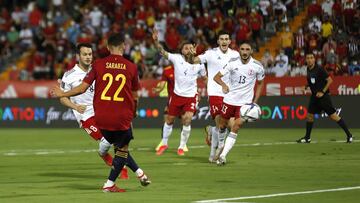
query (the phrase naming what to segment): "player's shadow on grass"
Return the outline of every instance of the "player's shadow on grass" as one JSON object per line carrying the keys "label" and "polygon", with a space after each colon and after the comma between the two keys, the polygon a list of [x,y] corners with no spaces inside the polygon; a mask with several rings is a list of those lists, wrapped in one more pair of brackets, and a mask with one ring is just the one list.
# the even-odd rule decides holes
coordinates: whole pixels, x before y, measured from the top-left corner
{"label": "player's shadow on grass", "polygon": [[76,173],[57,172],[56,172],[53,172],[49,173],[40,173],[37,175],[41,176],[52,177],[67,178],[71,178],[88,179],[99,179],[103,178],[103,175],[84,174]]}

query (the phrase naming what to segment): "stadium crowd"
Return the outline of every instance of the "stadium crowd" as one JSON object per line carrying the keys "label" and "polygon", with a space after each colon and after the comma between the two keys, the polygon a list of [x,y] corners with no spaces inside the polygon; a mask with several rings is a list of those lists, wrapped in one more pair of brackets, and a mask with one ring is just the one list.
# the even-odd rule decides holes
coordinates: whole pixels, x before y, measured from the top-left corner
{"label": "stadium crowd", "polygon": [[[60,78],[65,71],[72,67],[76,62],[74,55],[76,43],[89,42],[94,45],[95,57],[102,57],[108,54],[106,47],[106,39],[110,32],[120,32],[125,34],[127,45],[125,56],[138,65],[139,74],[141,78],[160,78],[163,69],[169,62],[160,57],[155,48],[151,36],[151,31],[154,26],[159,32],[159,41],[165,45],[167,50],[172,52],[176,51],[181,40],[191,40],[197,44],[197,53],[201,53],[207,49],[216,45],[216,33],[220,30],[225,30],[232,34],[233,41],[231,48],[236,49],[241,42],[250,41],[257,50],[270,36],[280,32],[281,48],[275,57],[267,50],[261,60],[268,73],[278,77],[289,75],[294,76],[306,74],[305,60],[304,55],[306,51],[312,51],[316,54],[317,63],[323,65],[331,75],[354,75],[360,73],[360,44],[359,40],[360,14],[359,3],[355,0],[326,0],[321,2],[302,0],[161,0],[80,0],[76,1],[64,0],[17,0],[11,1],[1,0],[0,4],[1,8],[0,19],[0,73],[6,68],[11,66],[12,72],[9,77],[14,80],[51,79]],[[296,34],[291,32],[288,22],[307,5],[308,16]],[[25,52],[30,54],[30,58],[27,62],[26,69],[20,70],[14,63]]]}

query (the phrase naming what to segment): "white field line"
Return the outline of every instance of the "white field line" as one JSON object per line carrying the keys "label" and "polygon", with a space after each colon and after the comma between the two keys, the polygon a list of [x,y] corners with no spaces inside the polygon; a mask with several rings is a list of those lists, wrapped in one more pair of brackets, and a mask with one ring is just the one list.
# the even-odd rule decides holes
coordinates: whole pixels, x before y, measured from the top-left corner
{"label": "white field line", "polygon": [[240,197],[228,198],[220,199],[206,200],[194,201],[197,203],[216,203],[232,201],[241,200],[252,199],[267,198],[285,196],[290,196],[306,194],[322,193],[329,192],[345,191],[350,190],[355,190],[360,189],[360,186],[355,186],[353,187],[347,187],[331,189],[316,190],[308,191],[295,192],[287,193],[280,193],[264,195],[248,196]]}
{"label": "white field line", "polygon": [[[35,149],[31,150],[21,149],[23,150],[18,150],[0,151],[0,155],[7,156],[15,156],[22,155],[20,156],[29,155],[43,155],[60,154],[64,154],[85,153],[93,153],[97,152],[97,149],[75,150],[52,149]],[[262,143],[240,144],[236,144],[235,147],[254,147],[263,146],[282,145],[291,145],[295,144],[302,145],[308,145],[306,144],[299,144],[295,142],[274,142],[272,143]],[[146,147],[143,147],[139,148],[130,148],[130,150],[145,151],[152,151],[156,152],[154,148]],[[188,148],[193,149],[209,148],[208,147],[207,145],[195,145],[193,146],[188,146]],[[315,142],[311,142],[311,144],[324,143],[333,143],[333,141],[319,142],[313,141]],[[345,141],[334,141],[339,143],[343,143]],[[360,142],[360,140],[355,140],[352,142]]]}

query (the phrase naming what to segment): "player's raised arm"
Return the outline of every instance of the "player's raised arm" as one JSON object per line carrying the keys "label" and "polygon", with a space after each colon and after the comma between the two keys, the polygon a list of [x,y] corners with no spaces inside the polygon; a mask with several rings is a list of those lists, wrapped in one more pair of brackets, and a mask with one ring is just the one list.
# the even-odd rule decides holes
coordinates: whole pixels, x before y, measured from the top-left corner
{"label": "player's raised arm", "polygon": [[193,45],[190,49],[190,53],[194,56],[192,62],[194,64],[199,64],[201,63],[201,59],[197,56],[196,55],[196,50],[198,45],[194,44],[196,45]]}
{"label": "player's raised arm", "polygon": [[80,85],[66,92],[62,91],[59,86],[55,86],[50,92],[53,97],[69,97],[78,95],[84,93],[90,86],[91,85],[85,82],[82,82]]}
{"label": "player's raised arm", "polygon": [[155,47],[159,50],[160,54],[166,58],[167,60],[168,58],[168,53],[159,42],[158,39],[158,31],[154,28],[152,32],[152,37],[154,41],[155,45]]}

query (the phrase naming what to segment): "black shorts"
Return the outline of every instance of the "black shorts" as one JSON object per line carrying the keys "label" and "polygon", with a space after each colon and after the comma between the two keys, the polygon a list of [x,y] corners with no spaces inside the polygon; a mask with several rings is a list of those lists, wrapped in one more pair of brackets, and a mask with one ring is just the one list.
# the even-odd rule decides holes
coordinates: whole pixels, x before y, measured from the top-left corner
{"label": "black shorts", "polygon": [[330,115],[336,112],[336,109],[334,108],[330,98],[330,95],[326,94],[322,97],[320,98],[316,98],[318,97],[312,95],[310,98],[310,100],[308,108],[308,112],[312,114],[318,114],[322,112],[323,111],[329,115]]}
{"label": "black shorts", "polygon": [[133,138],[132,128],[130,128],[130,129],[122,131],[110,131],[102,129],[100,130],[102,134],[107,141],[112,144],[116,147],[121,148],[126,145],[128,145]]}

